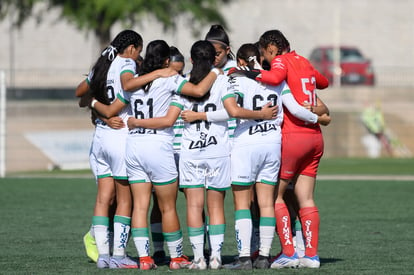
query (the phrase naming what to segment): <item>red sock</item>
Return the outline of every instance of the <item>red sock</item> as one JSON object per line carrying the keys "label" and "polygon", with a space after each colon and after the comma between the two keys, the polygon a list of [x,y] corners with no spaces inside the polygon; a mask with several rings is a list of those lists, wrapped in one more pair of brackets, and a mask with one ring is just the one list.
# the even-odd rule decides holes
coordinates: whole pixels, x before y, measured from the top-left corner
{"label": "red sock", "polygon": [[276,203],[275,206],[276,228],[279,238],[282,249],[283,254],[289,257],[294,256],[295,250],[293,244],[291,228],[291,224],[290,217],[286,204],[282,203]]}
{"label": "red sock", "polygon": [[299,209],[299,214],[302,226],[302,230],[305,240],[305,255],[311,257],[317,255],[319,230],[320,218],[317,206],[313,207],[307,207]]}

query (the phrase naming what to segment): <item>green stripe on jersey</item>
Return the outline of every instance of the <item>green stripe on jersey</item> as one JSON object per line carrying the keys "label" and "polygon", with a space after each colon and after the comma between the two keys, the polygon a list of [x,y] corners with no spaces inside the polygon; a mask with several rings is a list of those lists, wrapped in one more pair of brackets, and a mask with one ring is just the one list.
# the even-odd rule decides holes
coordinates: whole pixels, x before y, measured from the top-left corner
{"label": "green stripe on jersey", "polygon": [[224,101],[228,98],[235,97],[235,94],[229,94],[224,96],[220,99],[223,101]]}
{"label": "green stripe on jersey", "polygon": [[184,106],[176,102],[172,102],[171,101],[170,106],[175,106],[181,109],[182,111],[184,107]]}
{"label": "green stripe on jersey", "polygon": [[124,74],[125,73],[130,73],[134,75],[135,73],[131,70],[123,70],[125,71],[121,71],[120,75]]}
{"label": "green stripe on jersey", "polygon": [[286,89],[282,91],[281,95],[283,96],[283,95],[291,93],[291,90],[290,89]]}
{"label": "green stripe on jersey", "polygon": [[187,80],[183,80],[179,86],[177,90],[177,94],[181,94],[181,91],[183,87],[185,84],[185,83],[189,82]]}
{"label": "green stripe on jersey", "polygon": [[123,103],[126,105],[130,104],[129,103],[129,101],[123,98],[121,94],[117,94],[117,98]]}

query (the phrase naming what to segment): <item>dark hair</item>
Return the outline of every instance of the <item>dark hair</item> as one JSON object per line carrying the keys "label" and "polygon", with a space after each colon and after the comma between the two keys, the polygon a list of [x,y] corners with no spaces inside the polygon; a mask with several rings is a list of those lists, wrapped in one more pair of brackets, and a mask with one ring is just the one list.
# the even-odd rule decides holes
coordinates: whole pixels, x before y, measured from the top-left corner
{"label": "dark hair", "polygon": [[170,46],[170,62],[183,62],[184,64],[184,57],[182,53],[174,46]]}
{"label": "dark hair", "polygon": [[[141,67],[140,76],[162,68],[165,64],[165,62],[170,56],[170,48],[168,44],[163,40],[154,40],[147,45],[144,60]],[[151,86],[152,81],[144,86],[144,90],[147,92]]]}
{"label": "dark hair", "polygon": [[[216,43],[221,44],[222,48],[227,49],[225,48],[230,47],[230,43],[229,38],[226,32],[222,26],[218,24],[211,26],[209,31],[208,32],[205,37],[205,41],[206,39],[212,43]],[[234,58],[234,53],[230,50],[229,54],[227,56],[228,59],[233,60]]]}
{"label": "dark hair", "polygon": [[141,36],[136,32],[132,30],[124,30],[119,33],[113,40],[107,48],[105,48],[101,55],[96,62],[92,69],[93,75],[90,83],[90,87],[92,94],[96,99],[102,103],[106,104],[110,104],[107,94],[106,90],[106,86],[107,74],[109,69],[112,62],[115,58],[118,53],[122,54],[128,46],[132,45],[136,48],[143,45],[143,41]]}
{"label": "dark hair", "polygon": [[288,41],[284,35],[278,30],[269,30],[271,31],[267,31],[260,37],[259,42],[260,47],[265,48],[270,44],[275,46],[279,49],[276,55],[280,55],[285,51],[290,52],[290,45]]}
{"label": "dark hair", "polygon": [[264,70],[270,70],[270,66],[269,62],[263,59],[262,54],[260,50],[260,46],[259,41],[255,42],[254,44],[257,48],[258,49],[260,54],[260,58],[261,62],[259,62],[263,69]]}
{"label": "dark hair", "polygon": [[[191,53],[191,58],[193,62],[193,66],[190,75],[189,83],[190,82],[194,84],[197,84],[203,80],[210,72],[214,62],[215,58],[215,49],[211,42],[204,40],[199,40],[192,45],[190,53]],[[190,99],[190,100],[199,102],[204,101],[210,97],[210,91],[200,98],[190,97],[186,97]]]}
{"label": "dark hair", "polygon": [[236,56],[239,59],[241,59],[247,62],[249,68],[253,69],[255,64],[253,59],[251,59],[251,57],[255,57],[256,61],[260,63],[260,56],[259,49],[254,44],[248,43],[247,44],[243,44],[239,49]]}

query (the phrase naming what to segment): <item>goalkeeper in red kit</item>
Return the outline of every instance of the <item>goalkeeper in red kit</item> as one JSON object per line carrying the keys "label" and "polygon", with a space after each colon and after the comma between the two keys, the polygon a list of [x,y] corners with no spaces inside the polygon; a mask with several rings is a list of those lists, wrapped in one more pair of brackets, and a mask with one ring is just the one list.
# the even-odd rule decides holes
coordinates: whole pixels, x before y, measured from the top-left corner
{"label": "goalkeeper in red kit", "polygon": [[[281,253],[274,259],[271,268],[297,267],[319,268],[320,262],[317,252],[319,229],[319,213],[313,196],[319,162],[323,154],[324,146],[321,129],[318,123],[312,124],[300,120],[293,115],[284,107],[284,122],[282,128],[282,144],[280,178],[275,204],[276,228],[282,249]],[[246,70],[246,68],[234,68],[228,74],[241,74],[269,85],[277,85],[285,80],[290,88],[291,92],[298,103],[308,107],[312,111],[318,114],[329,113],[327,108],[316,95],[316,89],[323,89],[328,87],[329,83],[327,79],[314,68],[307,59],[290,50],[290,44],[283,34],[278,30],[271,30],[266,32],[260,37],[259,44],[261,53],[266,61],[270,63],[270,70]],[[296,179],[294,191],[299,203],[299,214],[305,241],[305,256],[299,259],[295,251],[292,239],[291,224],[288,209],[283,197],[289,183]]]}

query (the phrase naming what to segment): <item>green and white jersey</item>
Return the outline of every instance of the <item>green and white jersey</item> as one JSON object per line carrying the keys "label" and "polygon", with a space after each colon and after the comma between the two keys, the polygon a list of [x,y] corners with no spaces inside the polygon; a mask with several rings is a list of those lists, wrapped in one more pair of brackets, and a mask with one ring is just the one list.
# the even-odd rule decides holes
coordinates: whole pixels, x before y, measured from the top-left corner
{"label": "green and white jersey", "polygon": [[237,67],[237,62],[234,60],[228,59],[228,60],[225,65],[224,65],[222,69],[225,75],[227,75],[228,72],[231,68],[236,67]]}
{"label": "green and white jersey", "polygon": [[281,85],[275,86],[264,85],[246,77],[232,77],[229,79],[230,85],[230,90],[237,94],[237,102],[240,107],[251,110],[259,110],[270,101],[274,107],[276,105],[279,107],[277,117],[271,120],[259,120],[239,119],[238,124],[234,132],[234,142],[241,143],[251,143],[274,142],[278,139],[280,139],[280,127],[283,121],[282,92],[289,89],[286,83],[284,81]]}
{"label": "green and white jersey", "polygon": [[[107,76],[107,80],[106,85],[108,98],[111,104],[114,102],[117,97],[121,100],[123,99],[123,94],[124,92],[122,88],[121,77],[122,74],[127,72],[131,73],[135,75],[136,67],[136,62],[129,58],[125,58],[117,56],[112,62],[108,71]],[[125,123],[126,124],[130,111],[130,107],[127,101],[123,101],[126,105],[117,115],[122,118]],[[107,126],[104,124],[105,128],[110,126]]]}
{"label": "green and white jersey", "polygon": [[[181,158],[202,159],[229,156],[230,150],[227,121],[218,122],[196,121],[191,123],[184,123],[184,127],[182,135],[180,157]],[[216,111],[224,108],[223,101],[228,96],[234,96],[234,94],[229,94],[228,89],[229,85],[227,76],[219,75],[211,88],[209,98],[201,102],[195,101],[191,101],[187,98],[178,96],[174,97],[172,104],[184,110],[190,110],[198,112],[203,112]]]}
{"label": "green and white jersey", "polygon": [[[175,75],[167,78],[159,78],[153,81],[150,85],[148,91],[146,91],[142,88],[132,93],[125,92],[122,99],[126,102],[130,102],[131,110],[130,116],[140,119],[145,119],[149,118],[162,117],[166,115],[168,111],[172,98],[175,93],[180,93],[181,87],[188,81],[180,75]],[[129,131],[130,134],[155,135],[153,134],[172,137],[174,136],[173,127],[169,127],[162,129],[156,129],[136,128]]]}
{"label": "green and white jersey", "polygon": [[[229,137],[232,139],[234,136],[234,131],[237,125],[237,119],[235,118],[230,118],[228,121],[229,133]],[[232,68],[237,66],[237,62],[234,60],[229,59],[226,63],[222,69],[225,75],[227,75],[229,70]]]}

